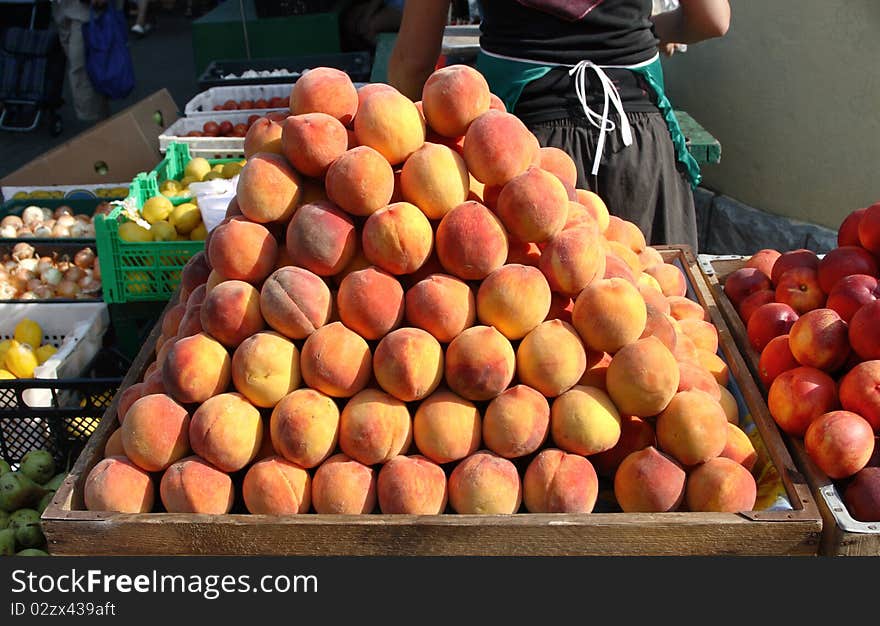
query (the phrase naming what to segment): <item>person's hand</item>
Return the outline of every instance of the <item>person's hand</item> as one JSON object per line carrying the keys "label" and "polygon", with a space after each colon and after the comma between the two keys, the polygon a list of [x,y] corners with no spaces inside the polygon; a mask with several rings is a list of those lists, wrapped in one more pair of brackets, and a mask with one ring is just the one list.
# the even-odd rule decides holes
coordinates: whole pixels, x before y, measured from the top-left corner
{"label": "person's hand", "polygon": [[678,48],[677,44],[673,43],[661,43],[659,46],[661,51],[665,56],[670,57],[676,52]]}

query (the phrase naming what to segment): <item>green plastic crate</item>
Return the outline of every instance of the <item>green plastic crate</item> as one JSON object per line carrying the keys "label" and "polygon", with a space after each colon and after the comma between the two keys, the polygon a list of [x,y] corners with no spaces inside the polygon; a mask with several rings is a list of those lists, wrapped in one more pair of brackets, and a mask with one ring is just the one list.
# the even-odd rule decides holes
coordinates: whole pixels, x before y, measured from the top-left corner
{"label": "green plastic crate", "polygon": [[[190,154],[188,144],[182,143],[170,143],[164,158],[149,174],[153,174],[156,182],[156,188],[154,195],[158,195],[158,185],[167,180],[179,180],[183,178],[186,166],[192,158]],[[221,159],[207,159],[212,166],[232,162],[240,162],[244,158],[225,158]],[[168,197],[175,206],[192,200],[191,198],[181,197]]]}

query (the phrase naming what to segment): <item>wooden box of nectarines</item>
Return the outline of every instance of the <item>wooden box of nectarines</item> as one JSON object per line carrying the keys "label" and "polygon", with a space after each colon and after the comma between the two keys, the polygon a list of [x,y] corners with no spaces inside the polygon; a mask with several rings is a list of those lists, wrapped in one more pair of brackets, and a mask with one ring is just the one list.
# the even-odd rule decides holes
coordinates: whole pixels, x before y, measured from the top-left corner
{"label": "wooden box of nectarines", "polygon": [[345,73],[325,67],[309,71],[291,88],[291,115],[254,141],[226,216],[183,269],[178,292],[132,366],[102,424],[43,516],[50,551],[60,554],[511,555],[816,555],[823,522],[807,483],[797,471],[688,247],[652,248],[636,225],[611,214],[599,195],[577,187],[576,165],[565,152],[540,145],[519,119],[508,113],[473,67],[453,66],[437,70],[425,83],[420,106],[387,84],[355,87]]}
{"label": "wooden box of nectarines", "polygon": [[767,399],[768,408],[810,484],[824,519],[822,555],[880,555],[880,415],[877,391],[880,378],[880,352],[875,348],[880,327],[880,306],[876,305],[878,267],[868,242],[860,243],[855,225],[865,209],[857,211],[840,226],[838,247],[821,256],[806,249],[783,252],[766,249],[751,256],[700,257],[700,264],[741,351]]}

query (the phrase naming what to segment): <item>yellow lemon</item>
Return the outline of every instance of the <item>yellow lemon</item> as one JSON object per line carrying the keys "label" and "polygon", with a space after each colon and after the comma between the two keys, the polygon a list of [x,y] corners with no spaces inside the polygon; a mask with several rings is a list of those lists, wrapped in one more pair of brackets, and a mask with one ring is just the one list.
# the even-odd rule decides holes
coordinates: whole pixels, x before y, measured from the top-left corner
{"label": "yellow lemon", "polygon": [[174,207],[171,201],[166,196],[158,195],[147,199],[142,208],[141,212],[145,220],[151,224],[161,220],[167,220]]}
{"label": "yellow lemon", "polygon": [[224,164],[221,172],[224,178],[230,179],[241,172],[242,166],[238,163],[234,162],[230,162]]}
{"label": "yellow lemon", "polygon": [[23,199],[27,199],[29,196],[28,192],[22,191],[21,191],[14,194],[12,199],[18,200]]}
{"label": "yellow lemon", "polygon": [[184,166],[184,176],[190,176],[198,180],[201,180],[205,174],[211,170],[211,166],[207,159],[200,157],[194,157]]}
{"label": "yellow lemon", "polygon": [[211,170],[220,173],[222,173],[224,165],[223,163],[217,163],[212,166]]}
{"label": "yellow lemon", "polygon": [[194,241],[199,240],[203,241],[206,239],[208,232],[206,227],[203,222],[197,225],[189,234],[189,238]]}
{"label": "yellow lemon", "polygon": [[201,222],[201,215],[199,209],[195,204],[187,202],[176,206],[170,215],[169,220],[178,233],[184,234],[188,234]]}
{"label": "yellow lemon", "polygon": [[25,318],[18,323],[14,330],[14,339],[21,343],[30,345],[34,349],[38,348],[42,343],[43,332],[39,325],[32,320]]}
{"label": "yellow lemon", "polygon": [[179,181],[171,179],[169,179],[162,182],[159,186],[159,192],[167,196],[168,195],[174,195],[182,189],[183,187]]}
{"label": "yellow lemon", "polygon": [[197,178],[193,176],[185,176],[179,181],[182,188],[186,189],[192,182],[199,182],[201,178]]}
{"label": "yellow lemon", "polygon": [[0,380],[11,380],[17,378],[12,373],[5,369],[0,368]]}
{"label": "yellow lemon", "polygon": [[10,339],[6,339],[1,341],[0,342],[0,366],[1,368],[5,360],[5,355],[11,344],[12,340]]}
{"label": "yellow lemon", "polygon": [[220,179],[224,177],[220,172],[212,170],[206,174],[201,180],[204,182],[216,179]]}
{"label": "yellow lemon", "polygon": [[145,272],[126,272],[127,290],[133,294],[140,294],[149,290],[150,284],[150,276]]}
{"label": "yellow lemon", "polygon": [[38,364],[38,360],[34,351],[29,345],[13,340],[10,345],[5,357],[5,365],[8,370],[18,378],[32,378],[34,371]]}
{"label": "yellow lemon", "polygon": [[151,231],[141,226],[134,222],[125,222],[119,225],[118,233],[121,239],[128,242],[148,242],[153,240],[153,235]]}
{"label": "yellow lemon", "polygon": [[42,364],[48,360],[52,356],[57,352],[57,348],[50,344],[45,344],[36,349],[35,353],[39,364]]}
{"label": "yellow lemon", "polygon": [[174,241],[178,233],[170,222],[163,220],[159,220],[152,224],[150,230],[153,236],[153,241]]}

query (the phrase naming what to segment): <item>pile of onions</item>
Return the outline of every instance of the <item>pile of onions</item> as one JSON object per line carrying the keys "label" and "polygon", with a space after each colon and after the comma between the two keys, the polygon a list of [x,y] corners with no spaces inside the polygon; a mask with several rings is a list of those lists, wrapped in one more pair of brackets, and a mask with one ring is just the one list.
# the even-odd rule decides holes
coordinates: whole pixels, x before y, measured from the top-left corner
{"label": "pile of onions", "polygon": [[[15,215],[7,215],[0,220],[0,238],[95,238],[93,217],[85,214],[75,214],[70,206],[64,205],[58,207],[53,211],[47,208],[32,205],[25,208],[20,217]],[[96,208],[96,213],[107,214],[112,208],[109,203],[104,202]]]}
{"label": "pile of onions", "polygon": [[0,264],[0,300],[38,300],[59,298],[80,299],[99,298],[101,287],[100,271],[95,253],[92,248],[84,248],[78,251],[72,259],[67,255],[38,256],[34,247],[24,241],[14,246],[11,254],[4,255]]}

